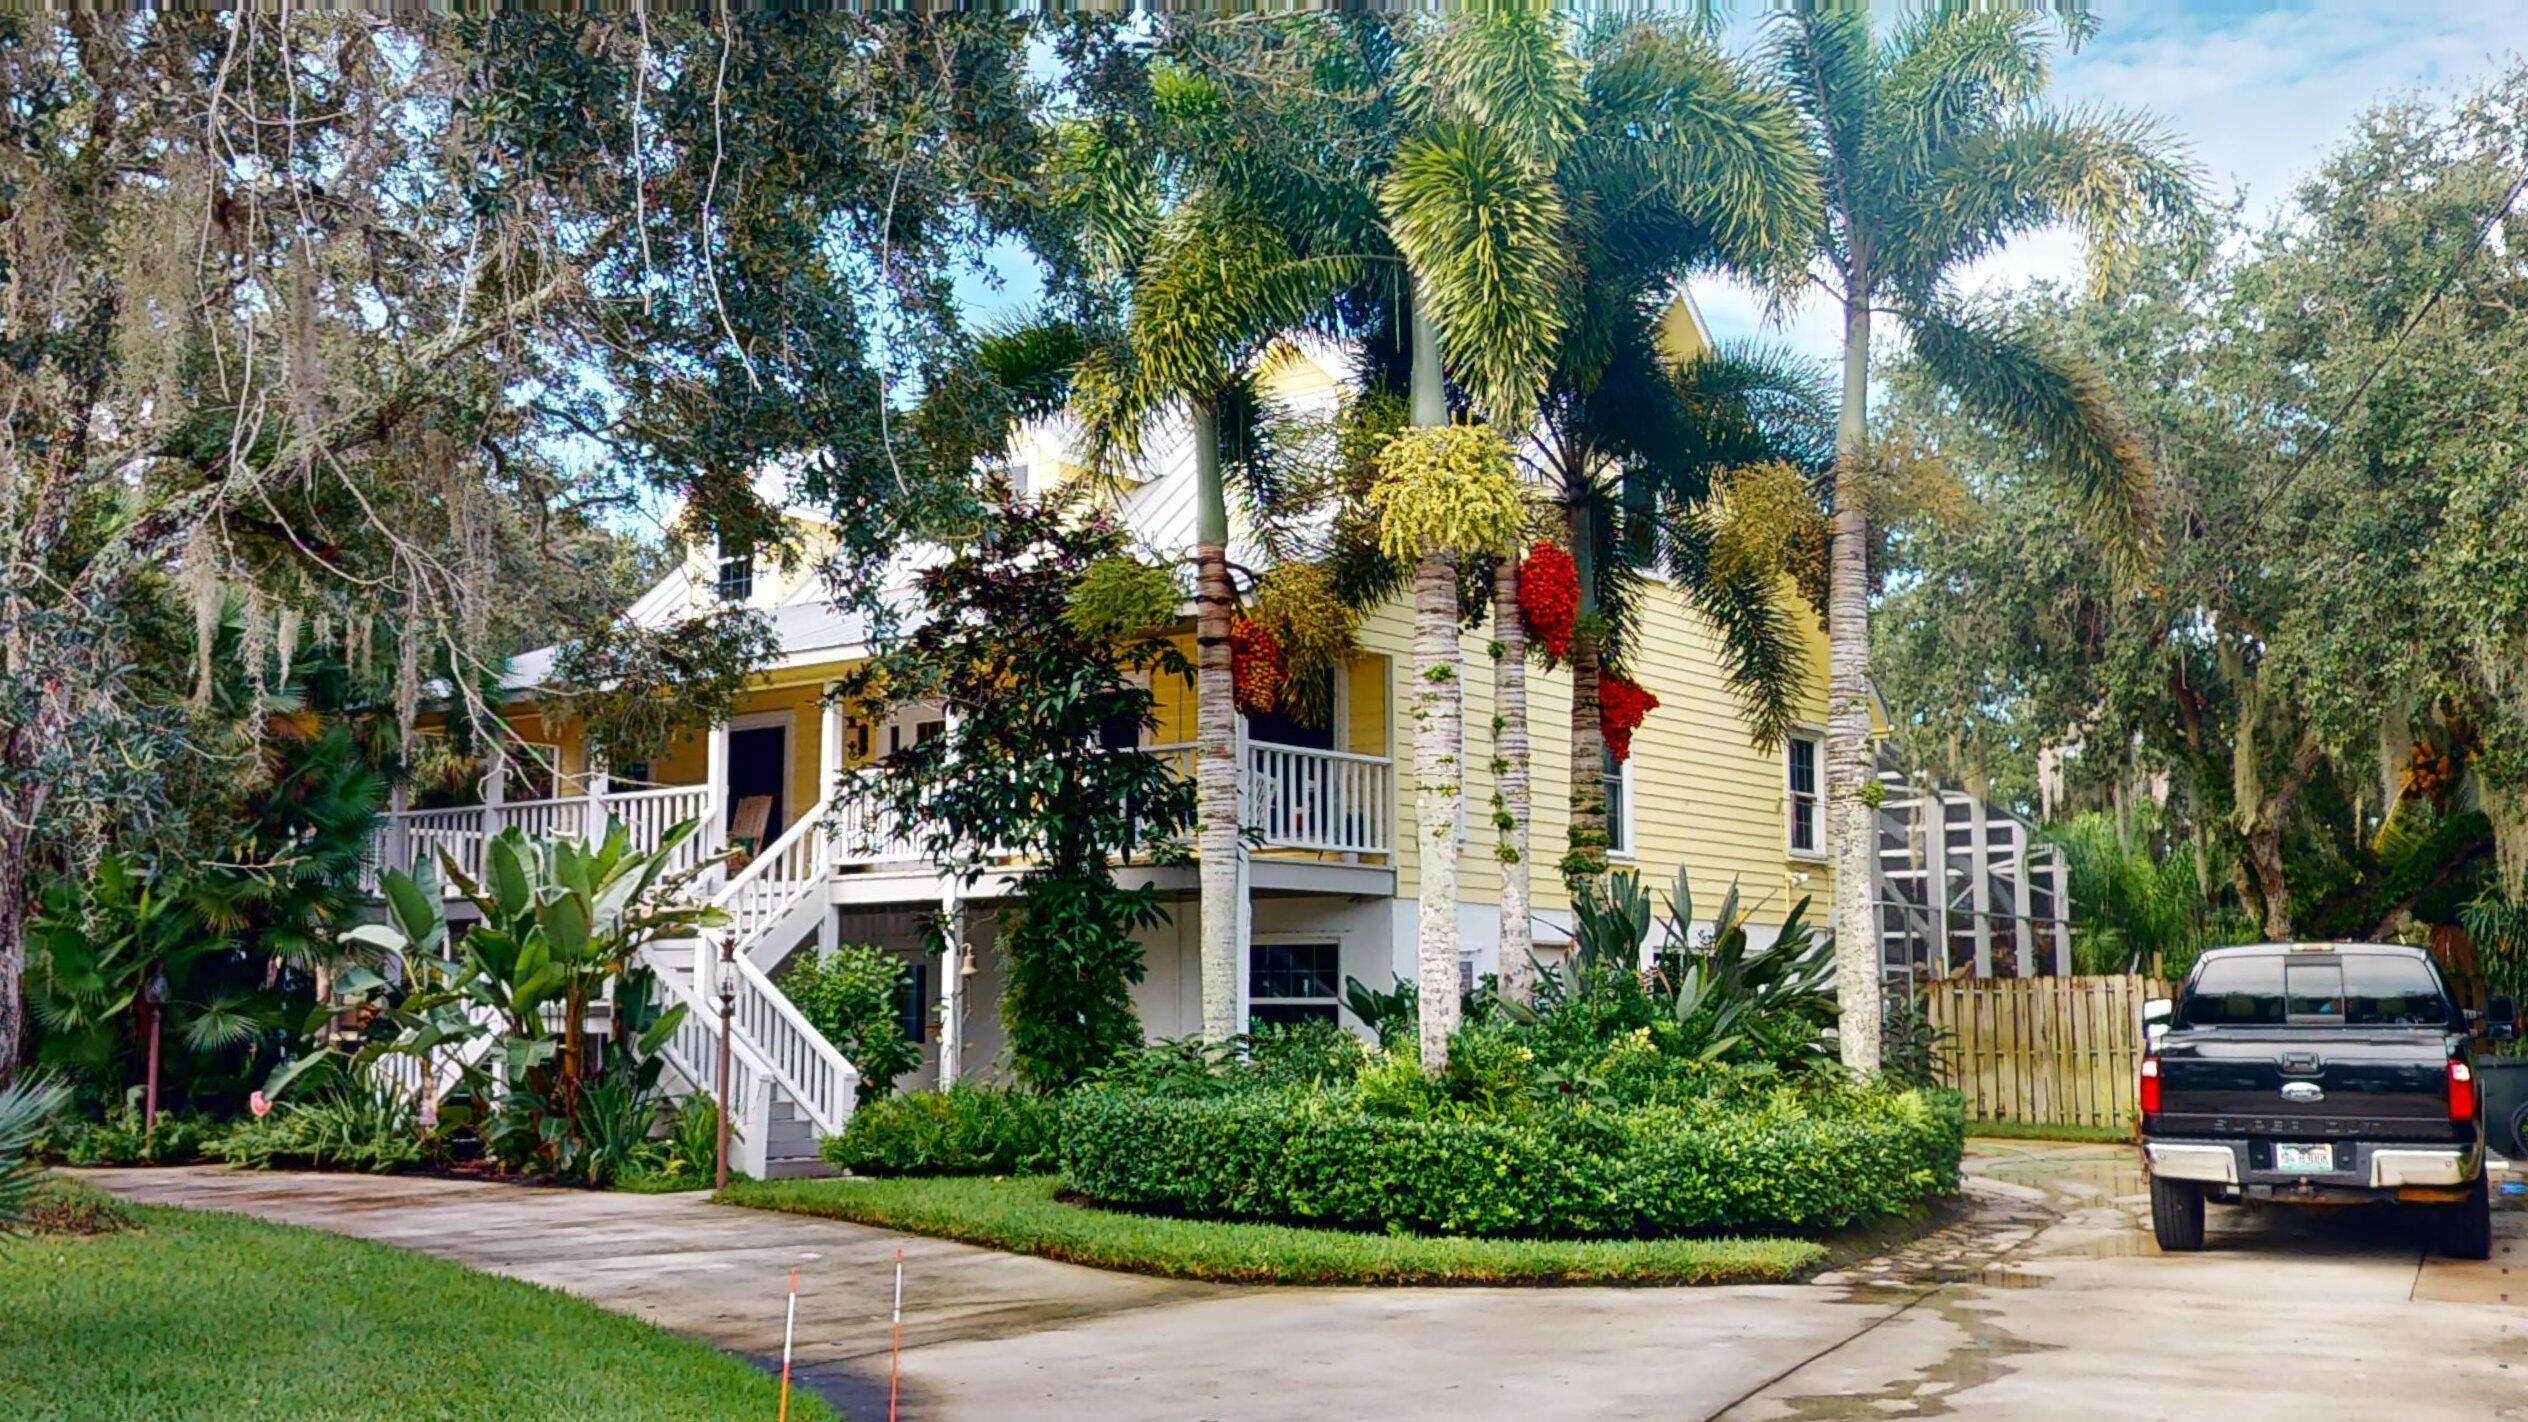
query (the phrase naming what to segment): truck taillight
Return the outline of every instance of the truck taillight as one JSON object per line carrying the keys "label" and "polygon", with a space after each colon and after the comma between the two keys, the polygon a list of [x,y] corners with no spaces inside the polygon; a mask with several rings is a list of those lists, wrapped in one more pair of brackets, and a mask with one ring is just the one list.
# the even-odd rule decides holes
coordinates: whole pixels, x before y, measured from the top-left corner
{"label": "truck taillight", "polygon": [[2471,1067],[2466,1061],[2452,1058],[2447,1064],[2447,1086],[2448,1118],[2453,1121],[2473,1121],[2477,1110],[2476,1087]]}
{"label": "truck taillight", "polygon": [[2139,1108],[2143,1115],[2156,1115],[2161,1109],[2160,1059],[2154,1055],[2145,1057],[2140,1064],[2139,1077]]}

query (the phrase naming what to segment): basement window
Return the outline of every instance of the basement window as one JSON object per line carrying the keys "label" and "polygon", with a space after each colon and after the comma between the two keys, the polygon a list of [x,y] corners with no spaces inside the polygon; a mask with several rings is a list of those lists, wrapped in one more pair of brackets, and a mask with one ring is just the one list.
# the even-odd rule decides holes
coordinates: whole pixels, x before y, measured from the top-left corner
{"label": "basement window", "polygon": [[1333,941],[1256,942],[1251,945],[1249,979],[1249,1028],[1316,1020],[1337,1021],[1340,983],[1339,944]]}

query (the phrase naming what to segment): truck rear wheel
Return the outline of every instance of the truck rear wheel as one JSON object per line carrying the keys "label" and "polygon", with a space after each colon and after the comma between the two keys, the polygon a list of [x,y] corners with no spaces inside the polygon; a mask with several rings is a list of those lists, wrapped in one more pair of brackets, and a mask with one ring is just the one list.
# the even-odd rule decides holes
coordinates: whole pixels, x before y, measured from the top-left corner
{"label": "truck rear wheel", "polygon": [[2151,1201],[2153,1232],[2158,1245],[2164,1252],[2191,1252],[2202,1249],[2205,1233],[2206,1202],[2203,1188],[2198,1182],[2167,1179],[2155,1176],[2151,1180]]}
{"label": "truck rear wheel", "polygon": [[2439,1207],[2440,1253],[2453,1259],[2474,1260],[2489,1259],[2491,1251],[2491,1223],[2488,1176],[2480,1172],[2464,1202]]}

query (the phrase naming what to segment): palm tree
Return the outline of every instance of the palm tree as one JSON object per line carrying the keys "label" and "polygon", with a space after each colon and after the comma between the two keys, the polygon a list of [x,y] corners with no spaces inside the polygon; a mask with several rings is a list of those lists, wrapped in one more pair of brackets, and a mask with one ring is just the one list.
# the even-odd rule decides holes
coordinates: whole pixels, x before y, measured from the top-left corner
{"label": "palm tree", "polygon": [[1328,296],[1350,282],[1356,258],[1297,249],[1264,211],[1222,188],[1197,191],[1156,225],[1135,278],[1127,332],[1132,367],[1121,397],[1092,424],[1108,431],[1132,428],[1157,409],[1181,407],[1191,427],[1196,487],[1196,768],[1199,919],[1203,1036],[1221,1042],[1239,1032],[1239,927],[1244,899],[1236,712],[1230,638],[1237,601],[1229,559],[1228,477],[1222,454],[1222,406],[1238,395],[1255,359],[1284,334],[1313,320]]}
{"label": "palm tree", "polygon": [[[1412,275],[1412,418],[1418,428],[1446,423],[1442,357],[1488,422],[1506,432],[1526,429],[1560,328],[1566,210],[1553,176],[1574,136],[1584,95],[1582,67],[1558,18],[1508,10],[1424,28],[1406,57],[1400,98],[1408,129],[1379,193],[1391,237]],[[1464,782],[1463,671],[1458,628],[1458,555],[1510,550],[1430,542],[1416,564],[1414,661],[1418,860],[1418,968],[1422,1054],[1426,1067],[1443,1066],[1458,1014],[1457,832]],[[1527,775],[1523,666],[1513,667],[1504,646],[1498,743],[1505,847],[1500,905],[1502,969],[1513,975],[1528,959]],[[1516,616],[1515,558],[1506,556],[1495,594],[1497,628]],[[1514,519],[1492,535],[1506,545],[1518,529]]]}
{"label": "palm tree", "polygon": [[[1691,27],[1639,23],[1594,32],[1570,58],[1578,94],[1557,117],[1561,137],[1536,206],[1552,215],[1551,246],[1561,253],[1544,349],[1525,348],[1542,396],[1527,464],[1558,505],[1580,576],[1583,616],[1616,635],[1581,639],[1572,656],[1571,846],[1562,867],[1573,884],[1605,872],[1608,837],[1598,690],[1601,666],[1621,664],[1623,624],[1638,572],[1659,568],[1722,631],[1733,683],[1749,707],[1759,743],[1779,738],[1799,689],[1796,645],[1774,589],[1714,581],[1700,552],[1693,518],[1720,470],[1783,455],[1770,426],[1749,412],[1766,398],[1800,404],[1798,373],[1772,363],[1732,357],[1672,370],[1660,351],[1657,324],[1679,281],[1694,271],[1723,266],[1764,280],[1795,272],[1820,209],[1819,180],[1787,96],[1754,79]],[[1523,779],[1521,692],[1503,648],[1505,801]],[[1515,568],[1496,586],[1496,626],[1505,634],[1515,625]],[[1525,807],[1505,802],[1504,819],[1523,862]],[[1524,909],[1524,862],[1505,875],[1505,930],[1511,879]],[[1505,984],[1514,992],[1510,942],[1504,941]]]}
{"label": "palm tree", "polygon": [[2041,451],[2087,522],[2127,548],[2142,534],[2152,478],[2145,452],[2100,375],[2081,362],[1959,308],[1948,277],[2017,234],[2063,222],[2087,235],[2097,278],[2108,278],[2144,219],[2192,205],[2193,173],[2151,121],[2109,112],[2062,113],[2040,104],[2050,76],[2041,22],[2021,12],[1934,11],[1879,37],[1864,12],[1815,8],[1780,19],[1770,58],[1795,98],[1826,187],[1826,220],[1816,230],[1817,279],[1844,310],[1842,386],[1833,475],[1827,793],[1834,874],[1841,1052],[1848,1067],[1877,1069],[1880,1016],[1873,884],[1873,809],[1862,793],[1870,778],[1867,392],[1873,317],[1888,314],[1905,331],[1924,370],[1958,402]]}

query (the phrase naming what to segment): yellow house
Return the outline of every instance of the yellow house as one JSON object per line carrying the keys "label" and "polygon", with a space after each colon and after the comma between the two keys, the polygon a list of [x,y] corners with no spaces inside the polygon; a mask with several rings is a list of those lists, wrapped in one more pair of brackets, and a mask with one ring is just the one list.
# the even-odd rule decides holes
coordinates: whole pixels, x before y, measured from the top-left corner
{"label": "yellow house", "polygon": [[[592,766],[576,724],[539,706],[550,650],[516,660],[504,711],[522,743],[523,770],[488,775],[480,806],[395,812],[380,857],[398,865],[443,848],[471,867],[485,832],[508,825],[572,834],[608,815],[651,837],[680,818],[701,817],[711,833],[687,852],[697,864],[718,856],[729,830],[761,828],[761,854],[701,881],[733,913],[740,1071],[753,1070],[798,1104],[805,1135],[839,1128],[849,1070],[781,1001],[769,976],[787,956],[818,943],[873,942],[903,953],[914,968],[926,1061],[908,1086],[997,1073],[1003,1065],[992,913],[1015,884],[1015,869],[959,885],[830,791],[844,771],[939,730],[946,712],[917,706],[865,724],[825,697],[827,688],[872,651],[862,619],[835,611],[808,558],[788,569],[739,549],[698,548],[626,615],[654,625],[737,602],[765,613],[781,648],[729,722],[643,766]],[[1250,1021],[1346,1016],[1340,1000],[1347,976],[1379,988],[1413,977],[1418,883],[1405,707],[1410,693],[1411,611],[1401,596],[1365,618],[1327,728],[1248,722],[1242,759],[1249,826],[1261,843],[1250,858],[1243,1011]],[[1823,846],[1824,637],[1810,617],[1805,728],[1785,746],[1758,750],[1726,681],[1716,633],[1679,598],[1655,592],[1645,602],[1630,671],[1660,701],[1609,778],[1613,857],[1660,890],[1686,869],[1705,916],[1734,882],[1762,932],[1808,897],[1811,922],[1827,921],[1833,888]],[[1493,679],[1486,635],[1463,638],[1468,816],[1460,882],[1461,952],[1470,978],[1496,969],[1500,867],[1489,821]],[[1571,907],[1556,869],[1567,835],[1569,675],[1531,668],[1533,937],[1544,954],[1569,944]],[[1190,868],[1133,868],[1168,894],[1172,921],[1146,936],[1148,975],[1135,996],[1150,1036],[1187,1035],[1201,1024],[1194,873]],[[1119,515],[1154,556],[1180,559],[1192,551],[1194,508],[1191,445],[1181,430],[1151,442],[1144,479],[1121,491]],[[1290,351],[1266,376],[1269,392],[1293,408],[1331,408],[1342,385],[1342,352],[1311,347]],[[1041,491],[1077,474],[1060,431],[1043,428],[1015,440],[1008,473],[1021,491]],[[700,1019],[717,1020],[717,985],[708,944],[676,947],[663,964]],[[1191,690],[1169,683],[1144,748],[1191,761]],[[1680,301],[1664,326],[1672,353],[1690,355],[1706,340],[1692,310]],[[961,941],[944,956],[925,950],[931,923],[951,924]],[[831,533],[817,515],[799,512],[799,535],[811,552]],[[698,1040],[677,1064],[698,1082],[710,1069]],[[1253,567],[1262,555],[1233,548],[1233,558]]]}

